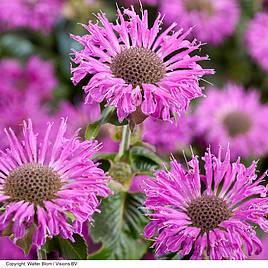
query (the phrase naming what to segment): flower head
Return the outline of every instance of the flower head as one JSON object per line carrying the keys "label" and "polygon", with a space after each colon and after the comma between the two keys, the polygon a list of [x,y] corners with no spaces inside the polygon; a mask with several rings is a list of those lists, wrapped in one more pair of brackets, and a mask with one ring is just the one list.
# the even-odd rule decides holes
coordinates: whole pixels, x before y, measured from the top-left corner
{"label": "flower head", "polygon": [[150,29],[148,25],[148,12],[144,11],[141,17],[136,14],[133,9],[118,10],[118,19],[116,24],[111,24],[103,13],[96,15],[102,25],[90,23],[85,27],[89,34],[82,36],[73,36],[74,39],[81,43],[84,48],[80,51],[74,51],[73,62],[79,66],[72,68],[72,80],[76,84],[87,75],[93,76],[84,88],[86,95],[86,103],[107,101],[107,105],[116,107],[119,120],[129,117],[136,123],[140,123],[148,116],[170,121],[172,114],[185,112],[191,99],[202,96],[202,91],[199,85],[199,78],[206,74],[214,73],[212,70],[202,69],[197,62],[208,58],[197,56],[189,56],[190,53],[200,48],[201,44],[195,41],[189,42],[185,38],[190,32],[190,30],[184,33],[182,29],[176,32],[173,31],[176,25],[175,23],[160,34],[162,17],[160,13]]}
{"label": "flower head", "polygon": [[256,162],[247,168],[239,160],[230,164],[230,153],[228,149],[224,159],[221,158],[221,149],[217,158],[208,151],[203,158],[205,174],[201,174],[198,157],[194,156],[188,164],[187,170],[174,159],[171,163],[171,171],[157,171],[154,179],[148,179],[144,181],[144,191],[147,197],[145,204],[151,221],[145,228],[144,234],[148,238],[155,238],[154,246],[156,250],[156,254],[160,255],[171,252],[176,252],[183,256],[190,254],[192,259],[242,259],[261,252],[262,248],[261,242],[257,237],[252,223],[259,225],[264,231],[268,232],[268,223],[264,216],[268,214],[268,205],[266,195],[267,191],[266,187],[259,184],[265,176],[256,179]]}
{"label": "flower head", "polygon": [[268,31],[268,13],[266,12],[258,12],[254,19],[249,22],[246,33],[246,41],[249,52],[253,59],[267,72],[268,72],[268,37],[267,39]]}
{"label": "flower head", "polygon": [[190,120],[184,116],[182,116],[177,119],[177,122],[172,124],[169,122],[163,122],[159,120],[149,118],[145,120],[143,128],[143,140],[155,146],[159,151],[168,153],[172,152],[176,152],[177,150],[182,149],[189,145],[193,136],[190,124]]}
{"label": "flower head", "polygon": [[0,72],[4,75],[1,77],[0,92],[1,96],[0,98],[0,102],[8,101],[14,98],[21,98],[22,100],[28,95],[33,95],[41,101],[43,101],[52,98],[52,94],[55,87],[57,83],[54,72],[53,65],[49,62],[47,62],[36,56],[33,56],[27,61],[25,65],[20,64],[17,60],[11,59],[7,59],[0,61]]}
{"label": "flower head", "polygon": [[29,95],[23,97],[15,96],[15,98],[5,98],[8,96],[0,96],[0,106],[1,112],[3,116],[1,116],[0,125],[0,149],[5,149],[8,145],[8,141],[4,132],[5,128],[11,127],[19,139],[22,137],[21,126],[24,120],[28,120],[30,117],[34,124],[37,129],[39,129],[39,137],[44,137],[46,130],[45,131],[47,122],[50,118],[48,109],[45,105],[41,105],[38,98],[31,94],[27,94]]}
{"label": "flower head", "polygon": [[64,0],[11,0],[13,1],[5,0],[0,0],[0,28],[6,29],[21,28],[30,28],[34,30],[38,30],[46,33],[50,32],[53,26],[57,20],[61,10]]}
{"label": "flower head", "polygon": [[51,141],[50,136],[53,123],[49,123],[47,128],[45,138],[39,139],[38,135],[33,131],[32,122],[30,121],[24,122],[23,131],[23,139],[21,143],[11,129],[5,131],[10,144],[10,147],[4,151],[0,151],[0,201],[2,206],[0,216],[0,230],[3,231],[7,228],[11,228],[14,236],[14,241],[21,239],[29,232],[33,232],[32,243],[39,248],[45,243],[47,237],[51,238],[58,235],[64,238],[73,240],[73,233],[82,233],[82,224],[86,221],[91,221],[92,215],[97,209],[99,202],[96,196],[106,197],[110,192],[108,185],[108,177],[90,159],[98,149],[98,143],[89,141],[79,142],[77,134],[69,139],[65,137],[66,127],[66,120],[62,120],[56,138]]}
{"label": "flower head", "polygon": [[238,4],[236,0],[171,0],[167,1],[161,1],[161,9],[162,13],[166,15],[168,21],[177,21],[180,27],[188,28],[195,25],[194,35],[203,42],[207,42],[215,45],[221,43],[226,37],[231,35],[234,31],[237,24],[239,20],[239,16],[240,12]]}
{"label": "flower head", "polygon": [[268,116],[268,106],[260,103],[260,97],[258,91],[245,91],[242,86],[229,83],[225,86],[223,90],[219,90],[214,88],[210,88],[207,93],[207,97],[200,104],[197,109],[195,116],[195,120],[196,134],[203,138],[207,144],[211,144],[215,149],[220,145],[226,148],[229,143],[230,148],[234,157],[241,156],[245,157],[254,156],[260,156],[268,152],[268,139],[262,134],[268,132],[268,123],[266,119]]}
{"label": "flower head", "polygon": [[[79,135],[83,140],[85,137],[87,126],[97,120],[101,117],[99,104],[94,103],[85,105],[81,104],[75,106],[67,102],[62,102],[60,105],[59,110],[54,117],[55,121],[59,121],[63,117],[68,117],[68,124],[69,130],[67,135],[71,135],[76,130],[80,128]],[[112,139],[111,136],[114,129],[112,125],[106,124],[101,127],[98,137],[97,135],[97,139],[102,145],[101,152],[116,152],[119,144]]]}

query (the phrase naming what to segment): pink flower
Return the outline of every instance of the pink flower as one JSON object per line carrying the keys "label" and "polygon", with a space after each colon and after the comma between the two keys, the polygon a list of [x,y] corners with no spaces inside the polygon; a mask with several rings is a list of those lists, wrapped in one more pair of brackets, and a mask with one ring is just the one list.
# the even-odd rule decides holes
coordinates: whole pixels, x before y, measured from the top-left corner
{"label": "pink flower", "polygon": [[[68,136],[76,130],[80,128],[79,135],[83,140],[85,137],[87,126],[97,120],[101,117],[99,104],[96,103],[83,105],[79,105],[75,106],[70,103],[66,102],[62,102],[60,105],[59,110],[54,117],[54,121],[59,121],[63,117],[68,117],[68,124],[69,130],[67,134]],[[104,124],[101,128],[99,133],[97,139],[102,145],[100,152],[116,152],[118,148],[119,143],[114,141],[111,137],[113,130],[113,126],[109,124]]]}
{"label": "pink flower", "polygon": [[8,0],[0,0],[0,28],[6,29],[21,28],[21,27],[41,31],[47,33],[51,31],[58,18],[59,17],[64,0]]}
{"label": "pink flower", "polygon": [[182,256],[190,255],[192,259],[210,259],[214,260],[229,259],[243,259],[255,254],[259,254],[262,249],[262,245],[256,234],[252,223],[258,224],[264,231],[268,232],[268,222],[265,218],[268,212],[267,188],[260,184],[264,177],[256,178],[256,161],[247,169],[239,160],[230,164],[230,153],[228,149],[224,159],[221,158],[221,149],[217,158],[208,151],[203,158],[205,174],[201,174],[198,157],[194,155],[189,163],[187,170],[174,159],[171,163],[171,171],[162,170],[155,173],[155,179],[147,179],[144,183],[144,190],[147,197],[145,204],[151,221],[145,228],[145,237],[155,239],[154,246],[157,256],[171,252],[176,252]]}
{"label": "pink flower", "polygon": [[39,136],[44,137],[46,130],[47,121],[48,121],[50,117],[48,112],[48,108],[43,105],[41,105],[35,96],[28,94],[27,96],[21,97],[17,96],[13,98],[8,99],[8,101],[1,104],[1,101],[4,95],[0,96],[0,107],[2,116],[0,122],[0,149],[5,149],[8,145],[8,141],[4,132],[5,128],[11,127],[20,140],[22,136],[21,127],[24,120],[31,118],[35,125],[39,130]]}
{"label": "pink flower", "polygon": [[181,150],[190,145],[193,134],[190,124],[190,120],[184,116],[182,116],[177,119],[177,122],[172,124],[168,122],[163,122],[159,120],[149,118],[145,120],[143,130],[143,140],[155,146],[161,152],[169,153],[172,152],[176,152],[177,150]]}
{"label": "pink flower", "polygon": [[34,258],[34,254],[32,252],[29,256],[25,256],[22,249],[15,245],[14,244],[8,237],[0,237],[0,249],[1,247],[0,256],[0,260],[17,260],[32,259]]}
{"label": "pink flower", "polygon": [[136,14],[133,8],[123,10],[123,14],[118,8],[118,19],[115,25],[110,23],[103,12],[97,15],[100,24],[90,23],[84,26],[89,33],[83,36],[71,36],[83,45],[83,49],[79,51],[73,51],[74,55],[73,61],[77,66],[71,69],[73,75],[72,81],[76,84],[88,75],[93,76],[84,88],[86,95],[86,103],[107,101],[107,105],[116,107],[119,121],[131,117],[134,123],[140,123],[148,116],[170,121],[173,114],[184,113],[192,99],[202,96],[202,90],[199,85],[199,80],[203,75],[214,73],[209,69],[202,69],[198,62],[202,60],[207,60],[207,57],[193,56],[188,55],[192,52],[200,49],[201,44],[194,41],[190,42],[185,39],[191,30],[184,33],[182,29],[176,32],[174,30],[176,23],[160,33],[162,17],[159,15],[150,29],[148,25],[148,11],[144,11],[141,17]]}
{"label": "pink flower", "polygon": [[53,65],[49,62],[43,60],[37,56],[32,56],[26,63],[22,65],[19,61],[12,59],[7,59],[0,61],[0,71],[3,75],[1,76],[0,91],[0,103],[5,102],[11,98],[19,98],[23,99],[28,95],[34,95],[41,101],[47,100],[52,98],[53,91],[57,84],[57,81],[55,77]]}
{"label": "pink flower", "polygon": [[250,259],[261,260],[268,260],[268,237],[266,236],[262,239],[263,247],[263,251],[259,255],[251,257]]}
{"label": "pink flower", "polygon": [[258,157],[268,152],[268,141],[265,135],[263,134],[268,132],[268,121],[265,119],[268,118],[268,106],[260,103],[260,99],[259,92],[255,90],[245,91],[242,86],[240,86],[229,83],[221,90],[210,88],[207,93],[207,97],[199,105],[195,114],[195,120],[196,134],[202,138],[207,144],[211,144],[215,149],[220,145],[226,148],[229,143],[229,145],[234,158],[238,156],[248,157],[253,156]]}
{"label": "pink flower", "polygon": [[195,26],[193,33],[197,38],[204,42],[207,42],[215,45],[220,43],[234,32],[240,16],[240,11],[239,6],[236,0],[170,0],[168,1],[161,1],[161,12],[165,14],[168,22],[177,21],[179,26],[187,29],[192,26]]}
{"label": "pink flower", "polygon": [[4,231],[7,228],[12,228],[12,233],[14,237],[14,242],[25,237],[28,232],[33,231],[32,244],[39,248],[46,243],[46,238],[51,238],[58,235],[65,239],[69,239],[73,241],[73,233],[82,234],[82,224],[87,221],[91,221],[93,213],[98,210],[97,208],[100,202],[97,198],[98,196],[105,197],[110,194],[108,183],[109,179],[102,170],[97,167],[90,159],[97,151],[99,146],[96,142],[88,141],[80,142],[76,134],[71,138],[65,138],[66,128],[66,120],[63,119],[55,139],[50,139],[50,134],[53,127],[53,123],[48,123],[45,137],[40,139],[33,129],[31,120],[24,122],[23,129],[23,140],[20,142],[12,129],[5,130],[10,147],[4,151],[0,151],[0,201],[2,205],[0,216],[0,231]]}
{"label": "pink flower", "polygon": [[267,72],[268,72],[268,37],[267,39],[268,31],[268,13],[266,12],[260,12],[256,14],[255,18],[250,21],[246,32],[246,41],[249,52],[253,59]]}

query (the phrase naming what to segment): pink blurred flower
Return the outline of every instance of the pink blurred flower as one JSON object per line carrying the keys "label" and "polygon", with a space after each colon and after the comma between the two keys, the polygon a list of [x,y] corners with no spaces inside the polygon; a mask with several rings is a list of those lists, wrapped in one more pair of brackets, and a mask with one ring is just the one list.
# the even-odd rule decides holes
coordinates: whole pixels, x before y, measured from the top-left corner
{"label": "pink blurred flower", "polygon": [[64,0],[4,0],[0,0],[0,26],[3,30],[17,28],[29,28],[47,33],[51,31],[54,25],[60,16],[61,10]]}
{"label": "pink blurred flower", "polygon": [[[217,158],[208,151],[203,158],[205,174],[201,174],[198,156],[193,156],[186,169],[174,159],[171,163],[171,171],[163,170],[155,172],[155,179],[147,179],[144,184],[144,190],[147,197],[145,204],[151,221],[145,228],[144,233],[146,238],[151,238],[155,240],[153,246],[156,250],[157,256],[172,252],[177,252],[182,256],[190,255],[192,259],[210,259],[214,260],[229,259],[244,259],[255,254],[259,254],[262,249],[262,243],[258,238],[252,223],[258,224],[264,231],[268,233],[268,221],[264,218],[268,213],[267,187],[260,185],[265,176],[256,179],[256,161],[247,169],[239,160],[230,164],[230,153],[228,149],[223,161],[220,150]],[[201,185],[201,179],[205,185],[205,190]]]}
{"label": "pink blurred flower", "polygon": [[150,5],[154,6],[158,4],[160,0],[123,0],[120,2],[124,3],[125,7],[127,5],[139,4],[141,3],[143,5]]}
{"label": "pink blurred flower", "polygon": [[240,16],[240,12],[239,5],[237,0],[170,0],[168,1],[161,1],[161,12],[166,15],[167,21],[170,22],[177,21],[179,26],[187,29],[192,26],[194,27],[193,35],[202,41],[210,43],[215,45],[221,43],[226,37],[231,35],[234,32]]}
{"label": "pink blurred flower", "polygon": [[[85,134],[88,124],[92,123],[100,118],[101,114],[99,104],[96,103],[83,105],[84,104],[77,105],[75,106],[68,102],[62,102],[59,107],[59,111],[54,115],[54,120],[59,121],[63,117],[68,117],[68,122],[69,130],[67,134],[68,135],[74,132],[75,130],[80,129],[79,135],[83,139],[85,138]],[[101,127],[99,135],[98,134],[97,139],[102,145],[101,152],[113,152],[117,151],[118,147],[118,142],[116,142],[111,138],[112,134],[112,130],[113,126],[106,124]]]}
{"label": "pink blurred flower", "polygon": [[0,216],[0,231],[3,231],[11,227],[15,242],[19,239],[23,239],[28,232],[33,231],[32,244],[38,248],[44,245],[47,238],[51,238],[58,235],[65,239],[69,239],[73,241],[73,234],[77,233],[82,235],[82,226],[84,222],[92,220],[93,213],[98,210],[97,208],[100,202],[96,196],[107,197],[110,193],[108,186],[109,179],[102,170],[97,167],[90,159],[97,151],[99,146],[97,142],[88,141],[80,142],[76,134],[71,138],[66,138],[65,134],[67,126],[66,120],[62,120],[56,138],[52,140],[50,135],[53,124],[49,122],[46,130],[46,134],[44,138],[39,139],[38,134],[33,131],[32,123],[31,120],[23,123],[23,140],[19,141],[12,129],[5,131],[10,144],[10,148],[0,152],[0,182],[1,186],[0,201],[2,205]]}
{"label": "pink blurred flower", "polygon": [[260,12],[256,14],[255,18],[250,21],[246,32],[246,41],[249,52],[253,59],[267,72],[268,72],[268,37],[267,39],[268,33],[268,13],[266,12]]}
{"label": "pink blurred flower", "polygon": [[197,62],[208,59],[207,57],[193,56],[188,55],[194,51],[199,50],[201,45],[195,41],[190,42],[185,39],[191,30],[184,32],[181,28],[178,32],[173,31],[176,24],[172,24],[168,29],[160,33],[162,17],[159,15],[150,29],[148,25],[148,11],[144,11],[141,17],[135,13],[134,9],[124,9],[123,13],[118,9],[118,19],[115,25],[110,23],[104,13],[98,13],[99,24],[90,23],[84,26],[89,33],[83,36],[73,36],[84,48],[80,51],[74,51],[73,62],[78,66],[71,69],[73,75],[72,81],[76,84],[88,75],[93,75],[88,84],[84,88],[86,95],[86,103],[107,101],[107,105],[116,107],[119,121],[130,116],[135,123],[141,123],[148,116],[170,121],[172,113],[184,113],[192,99],[202,96],[202,90],[199,85],[199,80],[203,75],[214,73],[209,69],[203,69]]}
{"label": "pink blurred flower", "polygon": [[[8,146],[8,140],[4,132],[5,128],[11,127],[15,133],[20,139],[22,135],[21,126],[24,120],[31,118],[35,125],[39,130],[39,136],[44,137],[46,129],[47,122],[50,117],[48,113],[48,109],[37,101],[35,97],[30,94],[22,98],[17,97],[9,99],[9,100],[1,105],[0,103],[1,114],[2,114],[0,122],[0,150]],[[0,99],[1,100],[2,95]]]}
{"label": "pink blurred flower", "polygon": [[32,56],[25,64],[21,64],[19,61],[12,59],[5,59],[0,62],[0,73],[2,74],[1,78],[0,89],[0,105],[9,100],[13,98],[21,98],[22,100],[28,95],[33,95],[37,97],[40,101],[43,101],[52,98],[52,94],[57,82],[54,72],[53,65],[49,62],[42,59],[37,56]]}
{"label": "pink blurred flower", "polygon": [[143,140],[155,146],[161,152],[169,153],[174,152],[181,150],[190,145],[193,134],[190,124],[190,120],[185,117],[186,116],[182,116],[178,118],[176,123],[171,124],[171,123],[149,118],[145,120],[143,130]]}
{"label": "pink blurred flower", "polygon": [[264,134],[264,133],[268,133],[268,106],[260,103],[260,96],[257,90],[245,91],[242,86],[240,86],[229,83],[221,90],[214,88],[210,88],[207,93],[207,97],[199,105],[195,114],[195,126],[197,135],[201,137],[207,144],[211,144],[215,149],[220,145],[226,148],[229,143],[229,145],[234,158],[238,156],[248,157],[253,156],[260,156],[268,152],[268,140]]}
{"label": "pink blurred flower", "polygon": [[29,256],[25,256],[25,255],[22,249],[17,246],[7,237],[0,237],[0,249],[1,247],[0,254],[0,260],[19,260],[30,259],[34,259],[34,255],[32,252]]}

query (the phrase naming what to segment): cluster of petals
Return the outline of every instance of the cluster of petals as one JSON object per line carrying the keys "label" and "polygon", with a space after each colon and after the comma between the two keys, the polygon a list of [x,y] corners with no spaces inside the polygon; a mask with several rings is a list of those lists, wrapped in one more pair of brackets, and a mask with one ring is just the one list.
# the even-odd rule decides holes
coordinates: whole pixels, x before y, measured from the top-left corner
{"label": "cluster of petals", "polygon": [[61,11],[64,0],[7,0],[0,0],[0,29],[4,30],[9,29],[24,28],[28,28],[46,33],[50,32],[57,21]]}
{"label": "cluster of petals", "polygon": [[[232,157],[235,158],[239,156],[244,157],[259,157],[268,152],[268,139],[262,134],[268,132],[268,123],[266,119],[268,116],[268,106],[260,102],[260,95],[258,90],[250,90],[246,91],[242,86],[231,83],[227,83],[222,90],[212,87],[206,92],[207,97],[203,99],[197,108],[194,118],[195,134],[208,145],[212,145],[212,148],[216,148],[220,145],[226,148],[228,144],[232,153]],[[228,129],[224,123],[225,117],[234,113],[242,114],[249,123],[248,129],[234,136],[230,135]],[[245,127],[245,123],[233,122],[241,127]]]}
{"label": "cluster of petals", "polygon": [[[82,36],[71,36],[83,46],[83,49],[79,51],[74,50],[72,59],[76,66],[73,66],[71,70],[73,76],[72,79],[75,85],[88,75],[92,78],[84,88],[86,95],[85,103],[96,102],[101,102],[105,101],[107,105],[116,107],[119,120],[121,121],[126,118],[131,114],[140,109],[144,115],[169,121],[173,114],[177,114],[184,113],[192,99],[202,96],[202,89],[199,85],[199,81],[202,76],[213,73],[213,70],[207,69],[203,69],[197,62],[208,59],[206,56],[202,57],[197,55],[190,57],[190,53],[199,50],[201,45],[195,40],[191,41],[185,40],[191,31],[191,28],[183,33],[183,28],[175,32],[176,23],[171,24],[168,28],[162,31],[162,16],[159,14],[150,29],[148,22],[148,13],[145,9],[140,16],[132,9],[117,10],[118,18],[115,24],[109,22],[104,13],[96,14],[100,24],[95,24],[91,22],[83,26],[90,33]],[[124,79],[120,78],[114,76],[110,67],[114,58],[123,51],[132,48],[143,48],[148,49],[155,53],[163,63],[165,68],[165,75],[159,82],[139,85],[135,86],[127,83]]]}
{"label": "cluster of petals", "polygon": [[[79,135],[83,140],[85,138],[86,130],[88,125],[96,121],[101,117],[100,108],[97,103],[88,104],[84,105],[85,104],[80,104],[74,105],[66,101],[60,103],[59,108],[57,112],[53,117],[53,121],[59,122],[61,117],[68,117],[68,131],[67,136],[72,134],[78,129],[80,128]],[[97,139],[102,145],[101,152],[116,152],[118,148],[118,142],[114,141],[111,136],[112,136],[114,131],[114,127],[110,124],[104,124],[101,128],[99,133]]]}
{"label": "cluster of petals", "polygon": [[169,153],[178,151],[183,149],[190,145],[193,137],[193,131],[191,125],[191,119],[186,116],[182,115],[173,123],[167,122],[163,122],[157,119],[149,118],[144,121],[143,128],[143,140],[155,146],[159,152]]}
{"label": "cluster of petals", "polygon": [[[228,149],[226,155],[222,157],[222,153],[220,149],[217,158],[208,150],[203,158],[205,173],[201,172],[198,157],[194,155],[187,165],[187,169],[175,160],[171,160],[171,171],[163,170],[157,171],[154,178],[149,178],[144,180],[144,191],[147,197],[145,204],[150,218],[150,222],[145,228],[145,237],[150,238],[154,240],[153,246],[158,256],[172,252],[176,252],[182,256],[190,255],[192,259],[244,259],[255,254],[259,254],[262,249],[262,244],[256,234],[255,228],[251,224],[256,224],[267,233],[268,230],[268,223],[265,217],[268,211],[267,187],[260,184],[264,178],[265,174],[258,179],[256,175],[256,162],[253,162],[251,166],[246,167],[241,163],[239,158],[236,162],[230,163],[230,151]],[[192,220],[188,215],[187,210],[192,201],[202,196],[210,196],[224,200],[228,207],[232,212],[228,219],[221,221],[218,226],[208,231],[204,232],[193,224]]]}
{"label": "cluster of petals", "polygon": [[249,23],[247,27],[246,34],[246,42],[248,50],[253,59],[267,72],[268,72],[268,41],[267,37],[268,33],[268,12],[260,12],[256,14],[256,16]]}
{"label": "cluster of petals", "polygon": [[[160,6],[162,14],[165,14],[168,22],[172,21],[176,21],[180,27],[187,28],[193,26],[195,27],[193,33],[196,37],[202,41],[215,45],[221,43],[234,32],[240,16],[240,10],[238,1],[234,0],[171,0],[167,1],[162,1]],[[193,6],[193,8],[189,8],[186,6]]]}
{"label": "cluster of petals", "polygon": [[[13,236],[14,242],[24,238],[29,232],[33,232],[32,239],[32,244],[38,248],[44,245],[47,238],[51,238],[58,235],[74,242],[73,233],[82,234],[82,226],[84,222],[92,220],[92,215],[96,211],[99,204],[98,196],[105,197],[110,194],[110,190],[108,186],[109,178],[105,174],[91,159],[100,147],[96,141],[86,141],[80,142],[77,133],[71,138],[66,138],[66,120],[62,119],[56,138],[50,139],[50,135],[53,127],[53,123],[48,123],[44,139],[39,139],[38,134],[34,132],[31,120],[24,122],[23,131],[23,140],[19,141],[11,128],[5,131],[10,144],[9,148],[0,152],[0,200],[1,204],[0,223],[0,230],[3,231],[11,228]],[[42,203],[38,203],[22,200],[17,200],[11,199],[4,189],[8,176],[19,168],[28,164],[35,165],[52,169],[59,177],[61,181],[61,186],[53,199],[43,200]]]}
{"label": "cluster of petals", "polygon": [[12,59],[4,59],[0,61],[0,72],[4,75],[1,77],[0,92],[2,105],[4,101],[16,98],[20,98],[22,102],[24,97],[31,95],[35,97],[41,102],[52,98],[53,91],[57,84],[53,66],[50,61],[46,61],[37,56],[33,56],[27,60],[25,64],[20,63],[18,60]]}

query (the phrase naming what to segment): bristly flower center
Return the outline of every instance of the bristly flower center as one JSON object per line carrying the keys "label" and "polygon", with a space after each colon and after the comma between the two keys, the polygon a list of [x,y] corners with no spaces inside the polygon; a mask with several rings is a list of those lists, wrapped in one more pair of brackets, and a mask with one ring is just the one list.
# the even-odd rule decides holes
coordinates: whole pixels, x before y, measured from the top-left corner
{"label": "bristly flower center", "polygon": [[250,130],[252,123],[251,125],[251,121],[248,115],[242,112],[236,111],[238,112],[232,112],[226,115],[223,121],[223,123],[228,132],[231,137],[233,137],[237,136],[241,134],[244,134]]}
{"label": "bristly flower center", "polygon": [[209,15],[213,15],[214,11],[214,9],[213,5],[212,0],[184,0],[185,2],[186,9],[189,11],[199,11],[205,13],[207,13]]}
{"label": "bristly flower center", "polygon": [[50,200],[54,198],[56,193],[60,190],[62,184],[59,176],[52,168],[38,164],[34,163],[35,164],[26,164],[19,167],[9,174],[7,178],[4,186],[4,190],[5,194],[9,196],[12,201],[21,201],[21,200],[32,203],[42,205],[43,201]]}
{"label": "bristly flower center", "polygon": [[159,82],[164,76],[166,72],[165,67],[162,61],[155,52],[149,49],[145,48],[140,48],[132,47],[134,48],[125,49],[112,60],[111,66],[111,70],[114,76],[118,78],[122,78],[127,84],[132,84],[134,87],[138,85],[141,86],[143,83],[148,84],[153,84]]}
{"label": "bristly flower center", "polygon": [[193,226],[200,228],[203,233],[207,232],[219,226],[220,223],[230,218],[232,214],[231,210],[228,207],[227,203],[222,199],[215,196],[202,196],[193,200],[190,204],[187,209],[187,214],[190,218],[192,222]]}

